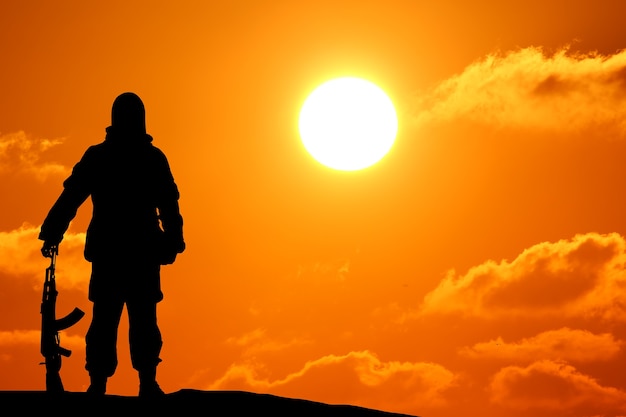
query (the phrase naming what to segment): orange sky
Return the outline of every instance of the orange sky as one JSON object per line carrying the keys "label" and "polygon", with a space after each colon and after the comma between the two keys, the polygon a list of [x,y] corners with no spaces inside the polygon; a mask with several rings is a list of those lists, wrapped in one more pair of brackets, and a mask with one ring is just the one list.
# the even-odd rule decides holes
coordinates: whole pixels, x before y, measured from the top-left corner
{"label": "orange sky", "polygon": [[[311,2],[276,1],[163,2],[4,2],[0,9],[0,192],[4,197],[0,225],[0,390],[43,390],[45,386],[39,346],[41,287],[48,261],[39,254],[38,230],[70,170],[88,146],[103,141],[113,99],[125,90],[138,93],[146,105],[148,131],[167,156],[180,189],[187,251],[162,271],[165,300],[158,306],[164,344],[158,382],[169,393],[183,388],[248,390],[333,403],[344,403],[423,416],[617,416],[626,414],[626,223],[623,187],[626,176],[626,63],[622,1],[471,1],[321,1]],[[366,170],[348,173],[326,169],[307,155],[298,138],[297,114],[308,93],[325,80],[346,75],[368,78],[387,91],[399,112],[399,133],[395,147],[381,162]],[[62,336],[63,344],[74,352],[61,369],[66,390],[83,391],[89,382],[84,367],[84,337],[91,315],[86,293],[90,265],[81,256],[91,206],[85,203],[62,243],[57,267],[58,315],[80,306],[88,315]],[[138,382],[129,360],[125,323],[120,328],[120,366],[108,385],[110,394],[136,395]]]}

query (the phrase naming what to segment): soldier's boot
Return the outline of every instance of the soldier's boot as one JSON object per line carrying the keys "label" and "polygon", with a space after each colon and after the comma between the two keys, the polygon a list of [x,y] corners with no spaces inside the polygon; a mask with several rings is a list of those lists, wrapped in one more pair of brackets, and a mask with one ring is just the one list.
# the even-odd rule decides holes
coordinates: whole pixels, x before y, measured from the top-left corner
{"label": "soldier's boot", "polygon": [[104,395],[106,391],[107,377],[105,376],[94,374],[90,374],[90,378],[91,382],[87,390],[87,393],[93,395]]}
{"label": "soldier's boot", "polygon": [[140,382],[139,391],[139,397],[148,398],[156,398],[163,397],[165,394],[158,384],[156,380],[156,366],[150,368],[139,371],[139,378]]}

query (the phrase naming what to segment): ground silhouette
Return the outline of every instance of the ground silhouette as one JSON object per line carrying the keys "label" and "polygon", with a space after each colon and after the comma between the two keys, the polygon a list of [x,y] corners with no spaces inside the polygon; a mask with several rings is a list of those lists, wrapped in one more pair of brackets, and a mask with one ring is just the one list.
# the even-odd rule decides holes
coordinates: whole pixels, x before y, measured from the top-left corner
{"label": "ground silhouette", "polygon": [[0,403],[4,410],[18,410],[21,415],[35,415],[40,412],[50,415],[73,416],[84,416],[87,410],[97,410],[99,415],[129,415],[133,413],[160,415],[174,415],[178,416],[195,415],[228,416],[300,416],[349,417],[417,417],[404,414],[392,413],[349,405],[332,405],[306,400],[281,397],[268,394],[261,394],[239,391],[206,391],[190,389],[184,389],[170,393],[159,399],[146,399],[138,397],[107,395],[99,397],[80,392],[49,393],[44,391],[0,391]]}

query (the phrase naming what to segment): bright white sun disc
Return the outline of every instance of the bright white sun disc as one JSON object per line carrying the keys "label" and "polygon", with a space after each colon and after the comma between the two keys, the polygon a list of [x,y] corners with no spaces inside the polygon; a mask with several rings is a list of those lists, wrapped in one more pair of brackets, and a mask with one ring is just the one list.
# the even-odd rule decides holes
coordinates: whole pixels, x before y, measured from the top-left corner
{"label": "bright white sun disc", "polygon": [[311,156],[324,165],[338,170],[351,171],[362,169],[373,165],[386,155],[394,143],[398,127],[396,112],[392,102],[382,89],[370,82],[363,79],[351,77],[344,77],[327,81],[312,92],[305,101],[300,113],[299,124],[300,135],[304,146]]}

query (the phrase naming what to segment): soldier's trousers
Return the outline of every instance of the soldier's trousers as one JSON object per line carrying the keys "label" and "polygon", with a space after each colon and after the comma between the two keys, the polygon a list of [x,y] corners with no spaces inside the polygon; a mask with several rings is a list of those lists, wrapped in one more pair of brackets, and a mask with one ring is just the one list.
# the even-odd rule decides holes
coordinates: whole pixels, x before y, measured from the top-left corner
{"label": "soldier's trousers", "polygon": [[154,369],[160,361],[159,355],[162,347],[162,338],[157,322],[156,307],[157,303],[151,300],[95,300],[93,304],[93,315],[90,327],[86,335],[86,368],[90,375],[95,375],[109,377],[114,374],[118,363],[117,354],[117,337],[119,324],[124,305],[126,305],[129,322],[129,339],[132,367],[139,371]]}

